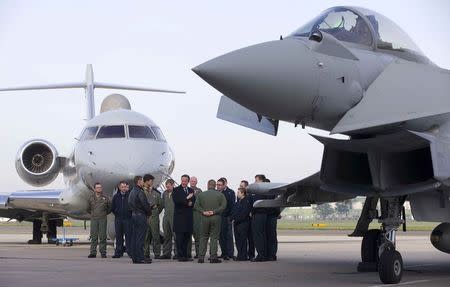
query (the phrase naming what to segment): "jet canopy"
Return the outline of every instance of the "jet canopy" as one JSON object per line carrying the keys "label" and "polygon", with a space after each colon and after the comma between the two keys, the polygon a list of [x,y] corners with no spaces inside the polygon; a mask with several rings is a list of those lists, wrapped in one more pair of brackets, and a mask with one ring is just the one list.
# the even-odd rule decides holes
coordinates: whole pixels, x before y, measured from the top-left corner
{"label": "jet canopy", "polygon": [[404,31],[396,24],[384,16],[368,9],[351,7],[334,7],[325,11],[311,21],[298,29],[289,36],[296,37],[309,37],[312,32],[318,30],[331,34],[340,41],[358,44],[364,46],[375,47],[382,50],[388,50],[404,52],[409,52],[423,56],[423,54],[418,47]]}

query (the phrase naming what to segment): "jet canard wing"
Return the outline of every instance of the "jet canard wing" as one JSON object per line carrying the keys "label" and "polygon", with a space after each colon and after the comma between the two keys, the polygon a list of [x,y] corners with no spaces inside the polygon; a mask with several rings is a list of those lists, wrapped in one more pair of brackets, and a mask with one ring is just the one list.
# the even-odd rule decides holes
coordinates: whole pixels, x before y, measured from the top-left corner
{"label": "jet canard wing", "polygon": [[378,127],[402,123],[407,121],[450,113],[450,71],[434,66],[400,60],[396,60],[387,67],[370,86],[364,94],[363,99],[354,107],[347,112],[341,119],[332,131],[333,134],[340,133],[348,134]]}

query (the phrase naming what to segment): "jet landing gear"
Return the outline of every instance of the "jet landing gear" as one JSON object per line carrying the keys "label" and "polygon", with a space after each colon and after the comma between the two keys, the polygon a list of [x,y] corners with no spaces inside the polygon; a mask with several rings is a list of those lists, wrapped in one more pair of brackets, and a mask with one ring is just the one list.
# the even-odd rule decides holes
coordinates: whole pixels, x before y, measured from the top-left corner
{"label": "jet landing gear", "polygon": [[49,218],[48,214],[44,212],[41,218],[35,219],[33,221],[33,235],[32,239],[28,241],[28,244],[42,244],[42,240],[43,234],[47,235],[48,244],[52,244],[56,243],[55,239],[57,236],[57,226],[62,226],[62,220],[55,218]]}
{"label": "jet landing gear", "polygon": [[381,215],[378,219],[381,224],[381,230],[372,229],[366,232],[362,240],[361,253],[362,261],[358,266],[358,271],[363,272],[378,271],[380,280],[386,284],[395,284],[400,282],[403,274],[403,262],[401,254],[396,249],[396,233],[398,229],[404,222],[402,215],[403,205],[405,198],[394,197],[396,198],[385,198],[381,199]]}

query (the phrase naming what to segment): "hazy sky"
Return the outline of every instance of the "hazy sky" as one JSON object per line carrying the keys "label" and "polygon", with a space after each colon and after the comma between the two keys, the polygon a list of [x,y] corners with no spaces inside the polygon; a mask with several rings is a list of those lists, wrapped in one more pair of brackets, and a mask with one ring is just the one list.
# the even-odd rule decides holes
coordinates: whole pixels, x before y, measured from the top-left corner
{"label": "hazy sky", "polygon": [[[161,126],[176,156],[175,178],[184,173],[197,175],[202,188],[209,178],[228,177],[233,188],[243,179],[252,180],[255,173],[264,173],[274,181],[285,182],[299,179],[319,170],[323,147],[307,133],[324,133],[316,130],[296,128],[291,124],[281,123],[278,137],[272,137],[215,118],[220,94],[192,72],[191,68],[212,58],[236,49],[261,42],[278,39],[280,35],[287,35],[329,7],[339,5],[354,5],[369,8],[387,16],[403,28],[430,59],[443,68],[450,69],[449,1],[229,1],[80,1],[35,1],[1,0],[0,6],[0,87],[8,86],[80,81],[84,78],[85,64],[92,63],[97,81],[186,90],[186,95],[155,94],[132,92],[122,92],[129,98],[133,109],[148,116]],[[82,90],[62,90],[1,93],[0,132],[1,136],[0,167],[1,192],[30,188],[17,175],[14,167],[15,153],[25,141],[35,137],[47,139],[55,145],[61,155],[70,155],[74,142],[84,125],[85,103]],[[96,90],[97,112],[103,98],[113,91]],[[51,187],[63,187],[62,178],[58,179]]]}

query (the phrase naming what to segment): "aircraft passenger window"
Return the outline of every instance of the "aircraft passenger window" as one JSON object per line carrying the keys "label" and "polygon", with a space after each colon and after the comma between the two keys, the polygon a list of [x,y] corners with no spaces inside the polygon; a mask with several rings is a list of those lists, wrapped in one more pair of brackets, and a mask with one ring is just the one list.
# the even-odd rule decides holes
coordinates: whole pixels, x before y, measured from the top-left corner
{"label": "aircraft passenger window", "polygon": [[345,8],[335,8],[331,10],[328,10],[312,21],[295,31],[292,36],[309,37],[310,33],[316,30],[320,30],[332,35],[337,39],[341,41],[355,43],[370,46],[372,45],[372,37],[370,29],[362,17],[359,16],[350,10]]}
{"label": "aircraft passenger window", "polygon": [[141,138],[152,139],[156,139],[156,137],[152,131],[148,126],[140,126],[130,125],[128,126],[129,132],[129,137],[132,138]]}
{"label": "aircraft passenger window", "polygon": [[98,130],[98,127],[87,127],[83,132],[80,138],[80,141],[90,140],[94,139],[96,134]]}
{"label": "aircraft passenger window", "polygon": [[162,141],[166,141],[166,140],[160,128],[156,127],[152,127],[152,129],[154,133],[155,134],[157,139]]}
{"label": "aircraft passenger window", "polygon": [[123,138],[125,137],[125,133],[124,126],[120,125],[114,125],[110,126],[104,126],[100,128],[100,130],[97,135],[97,139],[106,138]]}

